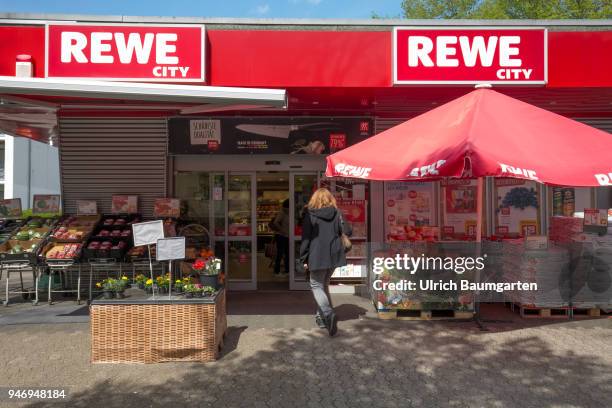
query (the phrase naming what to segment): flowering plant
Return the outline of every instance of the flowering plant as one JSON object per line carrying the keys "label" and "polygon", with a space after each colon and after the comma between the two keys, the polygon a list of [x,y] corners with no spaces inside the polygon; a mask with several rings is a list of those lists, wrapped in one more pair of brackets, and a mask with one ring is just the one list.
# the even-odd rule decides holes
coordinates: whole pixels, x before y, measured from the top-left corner
{"label": "flowering plant", "polygon": [[193,284],[189,283],[184,286],[184,291],[188,293],[198,293],[203,291],[202,286],[199,284]]}
{"label": "flowering plant", "polygon": [[129,283],[129,281],[128,277],[124,275],[124,276],[117,280],[117,291],[122,291],[126,289]]}
{"label": "flowering plant", "polygon": [[163,288],[168,288],[170,283],[169,275],[167,274],[164,276],[158,276],[156,279],[156,280],[158,287]]}
{"label": "flowering plant", "polygon": [[135,282],[138,284],[143,284],[147,281],[147,277],[146,276],[142,274],[138,274],[135,278]]}
{"label": "flowering plant", "polygon": [[145,288],[151,288],[153,285],[153,280],[149,278],[145,282]]}
{"label": "flowering plant", "polygon": [[220,271],[221,261],[219,258],[214,257],[210,257],[206,259],[198,258],[192,265],[192,269],[198,273],[202,275],[214,276],[219,274]]}
{"label": "flowering plant", "polygon": [[96,287],[101,289],[106,292],[115,292],[119,290],[119,283],[117,279],[111,278],[107,278],[100,282],[96,283]]}

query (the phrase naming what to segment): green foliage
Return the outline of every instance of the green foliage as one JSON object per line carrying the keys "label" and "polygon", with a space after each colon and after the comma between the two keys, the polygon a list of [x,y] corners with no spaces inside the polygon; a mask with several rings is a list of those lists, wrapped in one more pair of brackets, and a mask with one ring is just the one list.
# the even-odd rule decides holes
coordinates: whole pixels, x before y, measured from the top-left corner
{"label": "green foliage", "polygon": [[445,1],[435,0],[402,0],[402,7],[405,17],[411,19],[593,19],[612,18],[612,0],[449,0]]}

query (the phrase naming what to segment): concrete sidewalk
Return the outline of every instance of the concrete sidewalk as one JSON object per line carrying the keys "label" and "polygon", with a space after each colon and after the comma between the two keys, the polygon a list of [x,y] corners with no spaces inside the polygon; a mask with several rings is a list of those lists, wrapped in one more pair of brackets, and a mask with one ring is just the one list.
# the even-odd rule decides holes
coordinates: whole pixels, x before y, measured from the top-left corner
{"label": "concrete sidewalk", "polygon": [[[341,317],[338,336],[330,339],[324,331],[315,327],[311,313],[313,305],[309,293],[229,294],[229,331],[221,360],[209,364],[171,363],[152,365],[93,365],[89,363],[89,327],[87,323],[67,322],[50,324],[18,323],[16,309],[2,311],[2,319],[13,318],[13,324],[0,324],[0,382],[3,386],[35,388],[66,388],[69,395],[67,400],[59,403],[45,402],[18,404],[0,398],[0,406],[57,407],[216,407],[535,407],[612,407],[612,319],[543,322],[521,320],[507,310],[494,310],[490,317],[501,317],[500,322],[487,324],[491,331],[483,332],[472,322],[427,322],[381,321],[359,316],[371,306],[367,300],[348,295],[334,295],[334,301]],[[72,306],[58,304],[39,308],[55,308]],[[264,306],[253,308],[254,302]]]}

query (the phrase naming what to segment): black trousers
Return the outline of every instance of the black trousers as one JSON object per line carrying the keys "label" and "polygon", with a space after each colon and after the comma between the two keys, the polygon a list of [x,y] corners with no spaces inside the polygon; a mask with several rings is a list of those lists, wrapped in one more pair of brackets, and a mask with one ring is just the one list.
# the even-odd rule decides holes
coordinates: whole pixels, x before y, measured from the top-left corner
{"label": "black trousers", "polygon": [[277,248],[274,267],[274,274],[280,274],[280,269],[281,259],[284,259],[284,271],[287,275],[289,272],[289,238],[279,234],[275,234],[276,250]]}

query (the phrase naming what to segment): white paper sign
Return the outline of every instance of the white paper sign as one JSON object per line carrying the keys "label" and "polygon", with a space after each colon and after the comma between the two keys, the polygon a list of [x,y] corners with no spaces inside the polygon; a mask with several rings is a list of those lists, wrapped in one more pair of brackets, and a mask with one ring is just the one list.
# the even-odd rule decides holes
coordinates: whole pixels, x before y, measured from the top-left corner
{"label": "white paper sign", "polygon": [[190,137],[191,145],[208,145],[210,140],[218,144],[221,144],[221,120],[190,120]]}
{"label": "white paper sign", "polygon": [[151,245],[156,244],[158,240],[164,238],[163,220],[152,221],[132,224],[133,231],[134,246]]}
{"label": "white paper sign", "polygon": [[157,243],[156,257],[157,261],[163,261],[172,260],[185,259],[186,255],[185,254],[186,242],[185,237],[173,237],[169,238],[159,239]]}
{"label": "white paper sign", "polygon": [[223,199],[223,188],[221,187],[216,186],[214,187],[213,188],[213,200],[216,201],[222,201]]}

